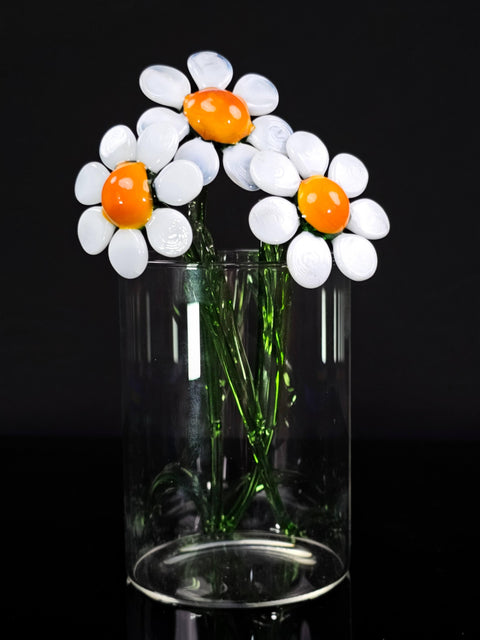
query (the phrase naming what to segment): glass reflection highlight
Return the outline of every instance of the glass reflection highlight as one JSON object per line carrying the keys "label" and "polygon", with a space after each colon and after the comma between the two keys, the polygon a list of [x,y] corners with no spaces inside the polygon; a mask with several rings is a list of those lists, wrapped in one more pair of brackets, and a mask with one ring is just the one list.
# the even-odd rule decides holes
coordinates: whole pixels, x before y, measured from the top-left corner
{"label": "glass reflection highlight", "polygon": [[127,603],[127,640],[352,640],[351,601],[351,581],[348,577],[330,592],[308,603],[274,610],[262,609],[251,609],[223,611],[203,610],[189,610],[163,605],[148,598],[131,586],[127,587],[126,595]]}

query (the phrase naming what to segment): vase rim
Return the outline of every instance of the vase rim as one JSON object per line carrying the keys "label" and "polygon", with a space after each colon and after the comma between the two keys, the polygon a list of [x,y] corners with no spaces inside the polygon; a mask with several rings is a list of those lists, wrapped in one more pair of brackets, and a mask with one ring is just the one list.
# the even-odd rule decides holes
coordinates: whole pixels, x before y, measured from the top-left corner
{"label": "vase rim", "polygon": [[[227,266],[242,266],[250,264],[255,265],[259,265],[259,249],[240,248],[238,249],[221,249],[217,251],[218,259],[212,264],[224,267]],[[161,265],[185,268],[195,268],[209,266],[198,262],[186,262],[182,257],[174,258],[169,258],[163,257],[156,253],[150,252],[148,265]],[[269,266],[273,266],[277,265],[282,267],[286,265],[285,261],[279,261],[275,262],[268,262]]]}

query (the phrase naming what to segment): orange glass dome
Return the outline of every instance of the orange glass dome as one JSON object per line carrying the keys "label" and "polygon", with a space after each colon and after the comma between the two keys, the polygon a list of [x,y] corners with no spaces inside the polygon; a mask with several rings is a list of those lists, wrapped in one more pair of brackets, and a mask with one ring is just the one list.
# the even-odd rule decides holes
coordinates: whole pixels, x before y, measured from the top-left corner
{"label": "orange glass dome", "polygon": [[138,162],[129,162],[118,165],[112,172],[102,188],[102,205],[104,217],[121,229],[141,229],[151,217],[153,209],[153,200],[144,163]]}
{"label": "orange glass dome", "polygon": [[211,88],[201,90],[186,96],[184,102],[184,113],[193,129],[205,140],[228,144],[234,144],[246,137],[253,131],[254,127],[245,101],[240,97],[227,90]]}
{"label": "orange glass dome", "polygon": [[340,186],[330,179],[320,175],[316,175],[301,181],[298,193],[298,208],[308,223],[317,230],[326,234],[336,234],[341,232],[348,223],[350,206],[348,197]]}

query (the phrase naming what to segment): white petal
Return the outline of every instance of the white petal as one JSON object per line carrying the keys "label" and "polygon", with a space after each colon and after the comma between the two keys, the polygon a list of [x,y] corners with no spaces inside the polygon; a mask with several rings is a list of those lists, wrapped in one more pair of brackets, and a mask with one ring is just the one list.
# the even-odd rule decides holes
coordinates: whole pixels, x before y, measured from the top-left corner
{"label": "white petal", "polygon": [[167,122],[174,125],[177,130],[180,142],[189,132],[190,126],[186,117],[183,113],[178,113],[166,107],[152,107],[143,113],[138,120],[136,127],[137,135],[141,134],[143,130],[152,124],[162,122]]}
{"label": "white petal", "polygon": [[113,170],[120,162],[134,161],[136,158],[136,140],[135,135],[127,125],[116,125],[108,130],[104,135],[101,141],[99,151],[100,157],[102,161],[109,168]]}
{"label": "white petal", "polygon": [[177,131],[173,124],[166,122],[160,122],[151,125],[144,130],[140,135],[137,142],[137,161],[144,163],[148,169],[156,173],[168,163],[174,156],[178,148],[179,141]]}
{"label": "white petal", "polygon": [[203,175],[201,170],[194,162],[187,160],[175,160],[162,169],[154,181],[154,185],[157,196],[160,201],[166,204],[174,206],[181,206],[193,200],[201,191],[203,187]]}
{"label": "white petal", "polygon": [[346,233],[342,233],[332,240],[334,257],[336,263],[340,271],[349,278],[355,281],[362,281],[371,277],[376,271],[378,260],[376,251],[373,245],[368,239],[354,234]]}
{"label": "white petal", "polygon": [[253,233],[260,241],[274,245],[281,244],[291,239],[296,232],[300,222],[296,206],[286,199],[276,196],[271,196],[263,199],[254,205],[249,214],[249,226]]}
{"label": "white petal", "polygon": [[383,238],[389,233],[390,227],[390,223],[387,215],[383,208],[373,200],[366,198],[361,198],[350,203],[350,217],[346,228],[354,233],[371,240],[375,240]]}
{"label": "white petal", "polygon": [[268,114],[275,110],[279,101],[279,96],[278,91],[273,83],[264,76],[252,73],[245,75],[238,80],[234,87],[233,92],[243,98],[246,102],[251,116],[260,116]]}
{"label": "white petal", "polygon": [[248,191],[254,191],[260,188],[254,183],[250,173],[250,164],[254,155],[258,153],[257,149],[248,144],[239,142],[239,143],[224,148],[223,153],[223,166],[226,173],[235,184]]}
{"label": "white petal", "polygon": [[206,141],[199,137],[186,142],[180,146],[175,156],[175,160],[183,159],[190,160],[199,166],[203,175],[203,184],[206,185],[212,182],[218,174],[220,163],[217,151],[212,143]]}
{"label": "white petal", "polygon": [[77,227],[77,232],[80,243],[85,252],[91,255],[95,255],[101,253],[108,245],[116,229],[116,227],[103,216],[101,206],[93,206],[83,212],[79,219]]}
{"label": "white petal", "polygon": [[107,168],[102,164],[98,162],[91,162],[84,165],[77,176],[74,189],[76,198],[82,205],[92,205],[100,203],[102,191],[104,184],[110,174]]}
{"label": "white petal", "polygon": [[326,241],[322,238],[314,235],[306,231],[293,238],[289,245],[286,258],[289,271],[295,281],[302,286],[306,288],[315,288],[321,286],[327,279],[330,274],[332,266],[332,260],[331,251]]}
{"label": "white petal", "polygon": [[135,278],[141,275],[147,266],[148,260],[148,250],[146,242],[141,231],[136,229],[120,229],[113,235],[108,248],[108,253],[111,264],[117,273],[123,277],[129,279]]}
{"label": "white petal", "polygon": [[341,186],[349,198],[355,197],[361,194],[365,189],[367,185],[369,176],[367,168],[361,160],[351,154],[345,153],[340,153],[333,158],[330,165],[328,173],[328,177]]}
{"label": "white petal", "polygon": [[198,88],[201,89],[212,87],[224,89],[228,86],[233,76],[233,71],[231,63],[225,58],[216,52],[208,51],[201,51],[191,55],[188,59],[187,64],[190,73]]}
{"label": "white petal", "polygon": [[160,208],[153,211],[152,215],[146,226],[147,237],[153,249],[162,255],[169,257],[178,257],[185,253],[189,248],[192,242],[192,229],[188,220],[181,212],[168,208]]}
{"label": "white petal", "polygon": [[187,76],[180,71],[172,67],[163,65],[154,65],[147,68],[141,73],[139,81],[141,90],[148,98],[157,103],[178,109],[182,107],[185,96],[191,92],[191,86]]}
{"label": "white petal", "polygon": [[288,139],[286,143],[286,151],[288,156],[292,161],[303,179],[317,175],[323,175],[328,167],[329,157],[328,151],[324,143],[314,134],[304,131],[295,131]]}
{"label": "white petal", "polygon": [[271,115],[265,115],[254,119],[253,122],[255,128],[246,140],[260,150],[273,150],[285,154],[286,152],[286,141],[293,132],[293,130],[287,122],[277,116]]}
{"label": "white petal", "polygon": [[250,166],[250,173],[255,184],[261,189],[270,194],[287,197],[295,195],[298,190],[300,182],[300,177],[293,163],[285,156],[278,152],[272,151],[261,151],[253,156]]}

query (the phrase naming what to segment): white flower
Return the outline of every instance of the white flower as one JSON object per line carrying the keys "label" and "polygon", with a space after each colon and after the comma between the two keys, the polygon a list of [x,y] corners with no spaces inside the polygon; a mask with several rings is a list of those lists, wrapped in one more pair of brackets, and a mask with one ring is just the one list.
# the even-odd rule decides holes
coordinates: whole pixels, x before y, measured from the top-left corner
{"label": "white flower", "polygon": [[[212,181],[219,166],[218,155],[212,144],[201,146],[200,142],[214,142],[226,145],[243,146],[240,141],[252,134],[254,139],[264,137],[265,124],[261,125],[257,133],[255,124],[268,116],[276,108],[279,99],[276,87],[264,76],[252,73],[242,76],[236,83],[231,92],[227,89],[233,77],[232,65],[226,58],[213,51],[201,51],[189,56],[187,66],[198,91],[192,93],[190,80],[182,71],[166,65],[154,65],[146,68],[140,75],[140,88],[147,97],[162,106],[149,109],[140,118],[137,124],[138,133],[148,123],[167,120],[175,123],[183,140],[190,127],[200,136],[196,141],[189,141],[178,150],[183,158],[187,152],[194,154],[194,160]],[[235,172],[236,168],[231,170],[226,166],[227,173]],[[251,116],[259,116],[252,123]],[[189,145],[188,151],[183,148]],[[209,171],[203,170],[206,165]]]}
{"label": "white flower", "polygon": [[270,194],[255,204],[249,215],[250,229],[260,241],[271,244],[282,244],[290,241],[287,252],[287,264],[293,278],[304,287],[318,287],[326,281],[332,268],[330,240],[336,265],[350,279],[360,281],[373,276],[377,266],[377,254],[371,241],[385,237],[389,231],[389,220],[383,208],[371,199],[366,198],[350,201],[364,192],[368,182],[368,172],[363,162],[351,154],[341,153],[335,156],[328,167],[329,157],[326,147],[318,137],[308,132],[298,131],[286,136],[283,151],[268,148],[244,152],[243,174],[249,178],[239,185],[254,191],[255,186]]}
{"label": "white flower", "polygon": [[[141,229],[145,228],[150,245],[160,254],[170,257],[182,255],[190,246],[192,239],[192,230],[186,217],[178,211],[167,206],[154,209],[153,198],[148,172],[157,173],[154,185],[158,199],[167,205],[181,205],[196,197],[203,187],[203,175],[199,167],[191,161],[171,161],[178,149],[179,133],[172,123],[164,121],[151,123],[143,129],[137,140],[133,132],[126,125],[117,125],[108,130],[101,140],[99,151],[101,162],[95,161],[82,166],[75,183],[75,196],[81,204],[89,206],[80,217],[77,230],[81,245],[87,253],[95,255],[107,248],[110,261],[115,270],[125,278],[137,278],[146,268],[148,260],[148,247]],[[162,177],[168,172],[169,177],[167,190],[163,186]]]}
{"label": "white flower", "polygon": [[[166,65],[151,65],[141,73],[139,83],[144,94],[159,105],[146,110],[137,121],[138,141],[128,127],[118,124],[106,133],[100,144],[100,162],[90,162],[81,169],[74,187],[77,199],[88,208],[79,219],[78,234],[83,248],[90,254],[100,253],[108,246],[109,259],[117,272],[128,279],[142,274],[148,262],[148,249],[142,229],[154,250],[165,256],[176,257],[187,251],[192,241],[192,230],[186,217],[175,209],[192,201],[218,174],[220,161],[217,149],[221,145],[223,169],[234,183],[249,191],[263,190],[267,195],[254,205],[249,214],[250,228],[258,240],[270,244],[288,244],[287,264],[293,278],[304,287],[319,287],[329,276],[334,259],[340,271],[353,280],[363,280],[372,276],[377,266],[377,255],[371,240],[382,238],[389,232],[389,220],[382,207],[368,197],[350,201],[361,195],[367,186],[368,172],[363,162],[351,154],[339,153],[330,162],[327,148],[317,136],[305,131],[294,131],[286,121],[272,113],[279,103],[278,90],[266,77],[249,73],[238,80],[231,91],[227,89],[233,77],[233,68],[226,58],[212,51],[199,51],[188,58],[187,67],[198,90],[192,93],[190,79],[181,71]],[[182,142],[193,130],[198,136]],[[154,207],[154,196],[162,206]]]}

